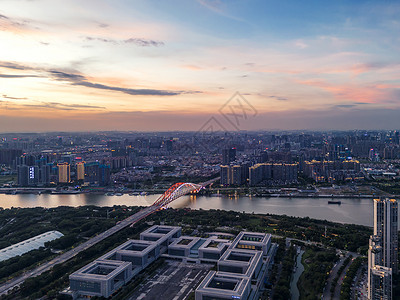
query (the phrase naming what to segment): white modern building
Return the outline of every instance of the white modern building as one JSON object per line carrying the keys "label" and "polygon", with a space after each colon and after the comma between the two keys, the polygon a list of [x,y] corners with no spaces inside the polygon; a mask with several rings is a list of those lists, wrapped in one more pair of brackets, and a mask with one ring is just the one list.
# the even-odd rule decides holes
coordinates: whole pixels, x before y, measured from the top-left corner
{"label": "white modern building", "polygon": [[185,236],[181,236],[171,243],[168,247],[168,255],[170,256],[187,257],[197,258],[198,256],[198,250],[201,245],[206,241],[206,239],[198,237]]}
{"label": "white modern building", "polygon": [[220,259],[218,262],[218,273],[233,273],[241,276],[246,277],[253,279],[257,279],[260,273],[263,262],[262,252],[260,251],[244,250],[228,249]]}
{"label": "white modern building", "polygon": [[69,276],[70,282],[70,289],[80,296],[90,296],[109,297],[132,278],[132,265],[130,262],[116,261],[107,261],[97,260],[80,269]]}
{"label": "white modern building", "polygon": [[140,240],[143,240],[157,242],[160,246],[160,252],[164,254],[167,250],[168,245],[173,241],[171,240],[181,236],[181,227],[174,226],[154,225],[146,230],[140,234]]}
{"label": "white modern building", "polygon": [[238,236],[235,238],[230,247],[232,249],[244,249],[251,250],[262,251],[263,255],[266,255],[271,245],[271,236],[270,234],[250,232],[240,232]]}
{"label": "white modern building", "polygon": [[155,225],[140,234],[140,240],[129,240],[86,266],[70,275],[70,290],[74,298],[82,296],[97,296],[108,297],[124,284],[158,258],[160,254],[166,251],[169,244],[181,235],[181,227]]}
{"label": "white modern building", "polygon": [[195,293],[196,300],[223,299],[241,299],[252,300],[256,299],[260,287],[267,272],[270,261],[269,250],[271,243],[270,235],[259,233],[242,232],[232,241],[212,236],[208,238],[204,238],[189,236],[181,236],[181,227],[154,225],[140,234],[140,240],[129,240],[110,251],[91,263],[70,275],[70,285],[69,292],[75,298],[97,296],[108,297],[160,256],[196,263],[203,263],[217,262],[217,272],[210,272],[199,286]]}
{"label": "white modern building", "polygon": [[99,260],[103,260],[124,261],[132,263],[132,271],[133,275],[135,275],[145,268],[159,257],[160,253],[160,245],[155,242],[140,240],[129,240],[121,245],[99,258]]}
{"label": "white modern building", "polygon": [[260,288],[267,273],[271,259],[268,255],[271,248],[271,235],[262,233],[241,232],[228,247],[223,253],[217,263],[217,272],[213,271],[209,273],[196,289],[195,296],[195,300],[226,299],[254,300],[258,298]]}
{"label": "white modern building", "polygon": [[225,239],[221,239],[216,236],[211,236],[199,247],[198,251],[200,260],[204,262],[211,261],[209,262],[214,262],[219,260],[224,253],[231,244],[231,242],[230,241]]}
{"label": "white modern building", "polygon": [[251,281],[249,278],[226,274],[223,275],[218,272],[213,271],[209,272],[196,290],[196,294],[195,296],[196,300],[219,299],[229,299],[248,300],[251,292]]}
{"label": "white modern building", "polygon": [[46,242],[52,241],[61,237],[65,235],[58,231],[49,231],[44,233],[23,241],[0,250],[0,261],[4,261],[13,257],[22,255],[30,251],[38,249],[44,246]]}

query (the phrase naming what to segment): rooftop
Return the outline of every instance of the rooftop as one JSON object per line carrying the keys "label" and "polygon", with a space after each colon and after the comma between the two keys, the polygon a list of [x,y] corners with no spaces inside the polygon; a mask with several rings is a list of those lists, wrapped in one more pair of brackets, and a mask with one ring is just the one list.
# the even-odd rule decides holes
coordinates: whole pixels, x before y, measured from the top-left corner
{"label": "rooftop", "polygon": [[39,249],[40,247],[44,247],[45,243],[59,238],[63,236],[62,232],[56,231],[49,231],[44,233],[23,241],[0,250],[0,261],[4,261],[13,257],[21,255],[28,252],[32,250]]}

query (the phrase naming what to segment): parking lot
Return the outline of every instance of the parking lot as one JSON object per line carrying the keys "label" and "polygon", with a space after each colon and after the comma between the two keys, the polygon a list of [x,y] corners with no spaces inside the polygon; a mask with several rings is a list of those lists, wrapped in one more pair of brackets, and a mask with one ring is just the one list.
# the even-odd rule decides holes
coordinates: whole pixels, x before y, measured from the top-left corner
{"label": "parking lot", "polygon": [[147,280],[133,293],[129,299],[134,300],[157,300],[161,299],[166,300],[183,300],[193,291],[210,270],[213,265],[183,263],[178,261],[168,261],[168,264],[159,269],[152,277]]}

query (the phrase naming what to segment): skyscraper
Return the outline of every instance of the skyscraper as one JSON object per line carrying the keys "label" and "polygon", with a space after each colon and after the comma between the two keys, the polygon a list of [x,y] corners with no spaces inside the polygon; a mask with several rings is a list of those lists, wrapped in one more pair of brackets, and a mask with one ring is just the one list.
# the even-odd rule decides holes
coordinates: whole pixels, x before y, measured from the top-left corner
{"label": "skyscraper", "polygon": [[377,265],[370,270],[370,281],[371,285],[370,287],[371,293],[369,293],[369,299],[384,300],[392,300],[392,270],[393,269]]}
{"label": "skyscraper", "polygon": [[70,181],[70,165],[67,163],[59,163],[58,165],[57,163],[58,171],[58,178],[59,183],[69,183]]}
{"label": "skyscraper", "polygon": [[84,162],[80,162],[76,164],[77,174],[77,180],[84,180],[85,178],[85,164]]}
{"label": "skyscraper", "polygon": [[227,148],[222,150],[222,164],[225,165],[229,165],[229,163],[235,161],[236,157],[236,148]]}
{"label": "skyscraper", "polygon": [[382,255],[380,260],[378,264],[385,267],[392,268],[393,273],[397,275],[398,269],[398,202],[394,199],[374,199],[374,235],[381,238]]}
{"label": "skyscraper", "polygon": [[392,300],[392,273],[396,274],[398,270],[398,261],[397,257],[398,253],[398,202],[394,199],[374,199],[374,235],[370,237],[368,257],[368,299],[373,300]]}

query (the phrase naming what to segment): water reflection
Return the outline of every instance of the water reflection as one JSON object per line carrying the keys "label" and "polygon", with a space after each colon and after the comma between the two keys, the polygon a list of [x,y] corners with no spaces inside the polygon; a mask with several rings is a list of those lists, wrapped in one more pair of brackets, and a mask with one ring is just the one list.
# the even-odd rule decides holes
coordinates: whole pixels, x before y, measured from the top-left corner
{"label": "water reflection", "polygon": [[[188,207],[195,209],[216,209],[229,210],[252,213],[266,213],[304,217],[308,217],[327,220],[344,223],[351,223],[371,226],[372,222],[373,206],[372,199],[357,199],[347,198],[341,199],[341,205],[328,205],[326,198],[288,198],[280,197],[274,198],[240,197],[238,196],[228,197],[188,195],[175,200],[170,206],[176,208]],[[91,194],[55,195],[44,194],[40,195],[21,194],[19,195],[10,195],[0,194],[0,207],[6,208],[15,207],[34,207],[81,206],[85,205],[106,206],[120,205],[135,206],[149,206],[161,195],[131,196],[125,194],[121,196],[111,196]]]}

